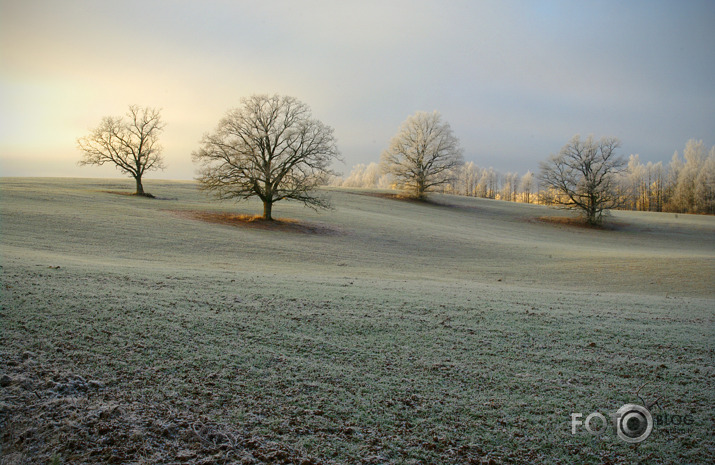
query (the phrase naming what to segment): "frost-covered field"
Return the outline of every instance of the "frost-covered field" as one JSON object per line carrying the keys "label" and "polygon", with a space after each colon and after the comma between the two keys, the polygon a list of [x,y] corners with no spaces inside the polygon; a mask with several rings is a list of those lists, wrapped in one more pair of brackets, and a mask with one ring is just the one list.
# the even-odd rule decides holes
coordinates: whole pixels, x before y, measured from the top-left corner
{"label": "frost-covered field", "polygon": [[[715,396],[715,217],[614,211],[609,231],[540,222],[539,217],[567,215],[546,207],[437,195],[431,205],[382,198],[365,191],[327,190],[336,209],[318,213],[284,201],[276,205],[273,215],[307,222],[305,229],[270,230],[204,222],[193,218],[191,212],[260,213],[259,203],[217,203],[203,196],[191,182],[148,181],[145,187],[159,199],[136,198],[106,191],[130,191],[131,183],[118,180],[0,179],[0,224],[2,263],[1,366],[2,463],[104,463],[634,463],[711,463],[715,458],[713,427]],[[691,420],[689,425],[656,424],[650,437],[636,447],[623,442],[610,430],[600,436],[571,432],[571,413],[614,413],[623,403],[641,403],[635,392],[648,403],[660,398],[652,413]]]}

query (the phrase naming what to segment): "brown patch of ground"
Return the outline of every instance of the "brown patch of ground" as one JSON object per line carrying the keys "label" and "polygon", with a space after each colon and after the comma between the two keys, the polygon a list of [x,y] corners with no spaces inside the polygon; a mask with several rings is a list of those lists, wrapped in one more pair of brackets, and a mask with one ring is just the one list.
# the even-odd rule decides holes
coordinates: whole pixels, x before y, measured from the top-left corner
{"label": "brown patch of ground", "polygon": [[368,192],[355,192],[356,195],[360,195],[403,201],[421,204],[440,205],[445,206],[447,205],[434,202],[427,198],[422,198],[422,199],[407,195],[408,194],[392,193]]}
{"label": "brown patch of ground", "polygon": [[605,222],[599,225],[589,224],[583,218],[575,217],[549,216],[542,216],[528,221],[533,221],[561,225],[578,228],[600,230],[613,230],[620,229],[623,225],[611,222]]}
{"label": "brown patch of ground", "polygon": [[295,233],[308,234],[338,234],[342,232],[336,228],[320,224],[309,223],[287,218],[279,218],[271,220],[267,220],[258,215],[234,214],[219,212],[213,212],[198,210],[171,210],[176,215],[182,217],[206,222],[238,227]]}
{"label": "brown patch of ground", "polygon": [[117,195],[132,196],[148,198],[156,198],[155,196],[149,193],[140,194],[134,193],[136,192],[124,191],[103,190],[99,192],[113,194]]}

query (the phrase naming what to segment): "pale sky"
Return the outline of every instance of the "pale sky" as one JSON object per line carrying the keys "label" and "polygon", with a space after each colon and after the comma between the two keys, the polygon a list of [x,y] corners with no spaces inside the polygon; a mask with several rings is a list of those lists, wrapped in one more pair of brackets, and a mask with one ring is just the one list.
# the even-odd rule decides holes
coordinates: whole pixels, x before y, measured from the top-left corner
{"label": "pale sky", "polygon": [[684,0],[662,1],[369,1],[89,0],[0,0],[0,176],[122,176],[116,169],[79,167],[76,141],[105,116],[124,114],[129,104],[162,108],[166,129],[161,137],[167,170],[146,174],[146,178],[193,179],[196,171],[190,157],[204,133],[212,130],[228,109],[238,106],[241,98],[255,93],[288,94],[308,104],[317,118],[334,128],[345,163],[334,167],[346,175],[354,164],[376,162],[403,120],[416,111],[440,111],[462,143],[466,160],[504,172],[536,170],[539,162],[560,149],[575,134],[620,137],[623,156],[639,153],[642,161],[666,161],[691,138],[702,139],[708,147],[715,144],[715,1]]}

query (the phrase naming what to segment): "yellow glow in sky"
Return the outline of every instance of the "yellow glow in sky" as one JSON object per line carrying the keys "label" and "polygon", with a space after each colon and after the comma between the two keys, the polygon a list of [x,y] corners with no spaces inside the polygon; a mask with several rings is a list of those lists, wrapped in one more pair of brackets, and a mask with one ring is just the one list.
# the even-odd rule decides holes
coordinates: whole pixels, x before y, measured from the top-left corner
{"label": "yellow glow in sky", "polygon": [[665,161],[690,138],[703,139],[706,145],[715,145],[715,55],[711,51],[715,38],[715,10],[709,2],[513,2],[509,1],[447,2],[433,0],[340,2],[318,0],[253,2],[146,0],[99,2],[92,0],[2,0],[0,10],[0,175],[119,176],[112,168],[78,168],[75,141],[106,116],[124,114],[129,104],[161,108],[166,127],[161,140],[168,169],[154,176],[183,179],[195,177],[191,156],[203,134],[213,129],[221,117],[244,97],[261,92],[291,95],[309,104],[315,117],[333,127],[346,164],[335,168],[347,172],[354,164],[376,162],[401,122],[416,111],[440,111],[462,142],[466,160],[505,171],[536,171],[539,162],[560,149],[575,133],[620,137],[625,155],[638,152],[643,160]]}

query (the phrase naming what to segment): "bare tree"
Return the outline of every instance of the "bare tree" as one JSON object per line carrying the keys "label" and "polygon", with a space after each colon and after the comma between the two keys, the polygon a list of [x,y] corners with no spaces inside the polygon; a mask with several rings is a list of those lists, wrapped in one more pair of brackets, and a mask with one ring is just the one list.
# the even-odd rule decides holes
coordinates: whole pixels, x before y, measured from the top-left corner
{"label": "bare tree", "polygon": [[533,174],[531,171],[527,171],[524,175],[521,180],[522,201],[526,203],[531,203],[532,200],[531,195],[534,189],[534,183]]}
{"label": "bare tree", "polygon": [[402,124],[398,132],[391,140],[388,149],[384,151],[381,157],[381,164],[384,171],[392,175],[400,187],[410,192],[415,197],[420,199],[424,197],[427,191],[434,187],[449,183],[457,167],[463,164],[462,150],[448,123],[442,121],[441,115],[436,111],[432,113],[418,112],[406,119]]}
{"label": "bare tree", "polygon": [[540,180],[545,187],[554,189],[557,193],[554,202],[559,205],[580,210],[588,224],[599,224],[602,220],[603,210],[620,207],[623,201],[618,195],[616,175],[622,171],[626,163],[624,159],[616,155],[616,150],[620,145],[618,138],[602,138],[596,142],[591,135],[583,142],[577,134],[559,152],[540,164]]}
{"label": "bare tree", "polygon": [[684,164],[678,173],[672,201],[677,211],[685,213],[696,211],[696,179],[701,172],[707,156],[706,148],[702,140],[698,141],[691,139],[688,140],[683,154],[685,160]]}
{"label": "bare tree", "polygon": [[349,175],[345,179],[341,179],[336,185],[344,187],[375,188],[386,189],[390,187],[391,181],[390,176],[382,173],[379,164],[372,162],[367,165],[363,164],[358,164],[353,167]]}
{"label": "bare tree", "polygon": [[326,183],[329,176],[333,174],[329,169],[330,163],[339,156],[332,128],[313,118],[308,106],[293,97],[274,95],[255,95],[243,99],[240,107],[229,111],[220,121],[215,131],[203,136],[200,149],[192,154],[194,161],[202,164],[199,179],[201,189],[213,192],[218,199],[236,199],[241,200],[256,196],[263,202],[263,219],[272,220],[272,208],[274,203],[287,198],[297,200],[312,208],[326,208],[330,206],[326,200],[311,193],[315,188]]}
{"label": "bare tree", "polygon": [[479,174],[477,184],[475,189],[476,191],[476,196],[483,198],[488,198],[488,187],[489,173],[490,171],[485,168],[482,168]]}
{"label": "bare tree", "polygon": [[684,162],[680,161],[676,151],[669,167],[669,190],[670,196],[667,207],[669,211],[688,213],[715,213],[715,147],[710,148],[709,154],[702,140],[691,139],[686,144],[684,152]]}
{"label": "bare tree", "polygon": [[119,169],[131,175],[136,180],[136,195],[151,196],[143,191],[142,178],[146,171],[164,168],[161,152],[162,148],[158,143],[158,137],[165,126],[161,119],[160,110],[131,105],[126,115],[127,119],[119,117],[105,117],[97,128],[93,129],[90,134],[77,140],[78,147],[83,153],[83,158],[78,164],[83,165],[102,165],[106,163],[113,164]]}
{"label": "bare tree", "polygon": [[666,172],[661,161],[653,165],[650,161],[648,164],[652,172],[651,194],[652,200],[651,204],[652,206],[651,210],[659,212],[663,210],[665,183],[665,176]]}
{"label": "bare tree", "polygon": [[518,173],[512,173],[510,172],[503,176],[504,183],[503,181],[501,196],[500,195],[501,200],[510,201],[517,201],[517,197],[519,184],[519,177]]}
{"label": "bare tree", "polygon": [[491,167],[486,171],[485,179],[487,192],[485,197],[491,199],[495,199],[499,188],[499,173]]}
{"label": "bare tree", "polygon": [[650,207],[649,203],[650,183],[648,177],[649,173],[646,166],[640,162],[640,158],[638,154],[631,154],[625,171],[622,177],[624,192],[622,192],[624,199],[624,207],[634,210],[647,211]]}
{"label": "bare tree", "polygon": [[665,172],[661,161],[655,164],[649,161],[645,164],[641,163],[639,155],[630,155],[626,170],[622,175],[622,194],[624,201],[624,207],[635,210],[646,211],[662,211],[664,194]]}
{"label": "bare tree", "polygon": [[695,198],[695,210],[700,213],[715,214],[715,147],[712,147],[696,179]]}
{"label": "bare tree", "polygon": [[466,196],[475,196],[479,177],[479,167],[475,163],[470,161],[463,166],[460,171],[460,179],[462,190]]}

